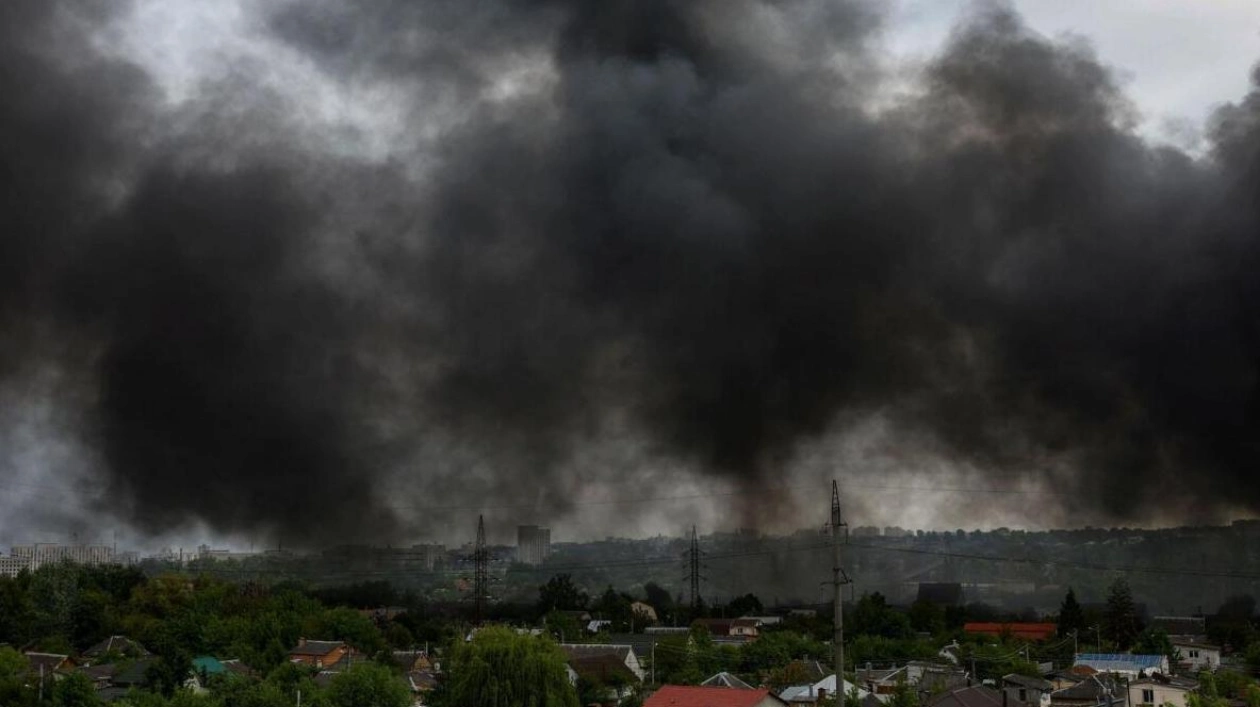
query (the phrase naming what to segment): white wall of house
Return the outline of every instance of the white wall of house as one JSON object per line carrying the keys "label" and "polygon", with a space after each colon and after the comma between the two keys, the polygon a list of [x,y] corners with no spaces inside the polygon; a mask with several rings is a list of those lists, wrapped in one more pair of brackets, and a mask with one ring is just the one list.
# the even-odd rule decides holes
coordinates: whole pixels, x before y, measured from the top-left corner
{"label": "white wall of house", "polygon": [[1152,681],[1134,681],[1128,686],[1129,703],[1130,707],[1139,707],[1147,705],[1154,707],[1170,704],[1176,707],[1186,707],[1189,690]]}
{"label": "white wall of house", "polygon": [[1206,646],[1199,644],[1180,644],[1174,643],[1182,661],[1190,664],[1193,670],[1215,670],[1221,665],[1220,649],[1212,646]]}

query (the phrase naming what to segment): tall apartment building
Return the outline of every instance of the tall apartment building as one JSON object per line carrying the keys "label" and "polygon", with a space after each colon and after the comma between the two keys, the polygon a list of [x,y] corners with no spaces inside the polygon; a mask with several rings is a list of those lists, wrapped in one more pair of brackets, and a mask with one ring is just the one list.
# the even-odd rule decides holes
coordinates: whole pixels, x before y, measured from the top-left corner
{"label": "tall apartment building", "polygon": [[30,560],[24,557],[4,556],[0,556],[0,576],[16,577],[22,570],[30,567]]}
{"label": "tall apartment building", "polygon": [[105,565],[114,563],[113,548],[107,545],[66,545],[50,543],[40,543],[31,545],[16,545],[12,547],[12,557],[26,561],[32,571],[46,564],[54,564],[66,561],[89,565]]}
{"label": "tall apartment building", "polygon": [[518,526],[517,560],[523,564],[536,565],[542,564],[550,554],[550,529],[533,525]]}

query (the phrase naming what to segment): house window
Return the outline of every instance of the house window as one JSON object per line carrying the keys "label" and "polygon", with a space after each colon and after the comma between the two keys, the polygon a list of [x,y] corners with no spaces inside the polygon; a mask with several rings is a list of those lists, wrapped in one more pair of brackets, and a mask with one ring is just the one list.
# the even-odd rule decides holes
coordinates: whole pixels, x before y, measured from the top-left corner
{"label": "house window", "polygon": [[1142,689],[1142,702],[1145,704],[1154,704],[1154,689]]}
{"label": "house window", "polygon": [[1024,688],[1019,688],[1019,700],[1023,702],[1027,702],[1027,690]]}
{"label": "house window", "polygon": [[1189,653],[1189,657],[1192,658],[1198,658],[1199,656],[1199,651],[1197,650],[1190,650]]}

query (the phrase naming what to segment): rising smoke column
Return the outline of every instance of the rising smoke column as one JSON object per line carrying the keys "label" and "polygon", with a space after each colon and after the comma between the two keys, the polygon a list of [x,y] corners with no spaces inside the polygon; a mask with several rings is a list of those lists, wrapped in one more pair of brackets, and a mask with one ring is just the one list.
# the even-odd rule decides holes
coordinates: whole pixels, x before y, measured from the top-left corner
{"label": "rising smoke column", "polygon": [[[303,124],[293,101],[242,67],[207,79],[184,105],[164,106],[138,65],[97,55],[91,32],[119,17],[77,17],[59,3],[10,3],[4,48],[5,217],[0,312],[13,331],[0,360],[11,377],[50,351],[82,381],[88,440],[99,453],[104,509],[154,533],[197,519],[225,532],[263,532],[313,543],[348,537],[377,538],[435,522],[385,500],[403,473],[408,493],[452,505],[517,501],[522,486],[538,496],[542,512],[563,512],[575,491],[618,474],[570,466],[617,418],[642,439],[643,464],[666,458],[751,490],[783,479],[800,444],[872,414],[891,418],[907,437],[934,439],[939,455],[995,472],[1052,459],[1045,482],[1092,490],[1089,512],[1127,520],[1143,499],[1164,512],[1183,512],[1168,490],[1197,510],[1260,505],[1248,482],[1256,450],[1255,97],[1221,111],[1207,158],[1143,143],[1115,80],[1086,47],[1038,38],[1002,7],[977,10],[923,72],[919,94],[889,103],[878,48],[879,14],[860,2],[632,2],[354,3],[246,4],[262,32],[341,88],[385,91],[409,122],[386,156],[348,153],[337,134]],[[742,507],[742,523],[772,522],[780,510],[758,498]]]}

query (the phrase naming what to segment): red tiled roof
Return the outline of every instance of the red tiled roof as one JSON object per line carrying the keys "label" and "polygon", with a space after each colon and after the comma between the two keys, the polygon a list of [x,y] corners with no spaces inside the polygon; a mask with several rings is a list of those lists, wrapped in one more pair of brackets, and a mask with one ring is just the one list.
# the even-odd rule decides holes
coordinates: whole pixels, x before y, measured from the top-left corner
{"label": "red tiled roof", "polygon": [[773,697],[767,689],[747,690],[718,687],[701,687],[664,685],[643,703],[643,707],[755,707],[768,697]]}
{"label": "red tiled roof", "polygon": [[1057,625],[1053,623],[1007,623],[985,622],[970,622],[963,625],[966,633],[997,636],[1008,632],[1015,637],[1027,640],[1045,640],[1054,636],[1057,630]]}

